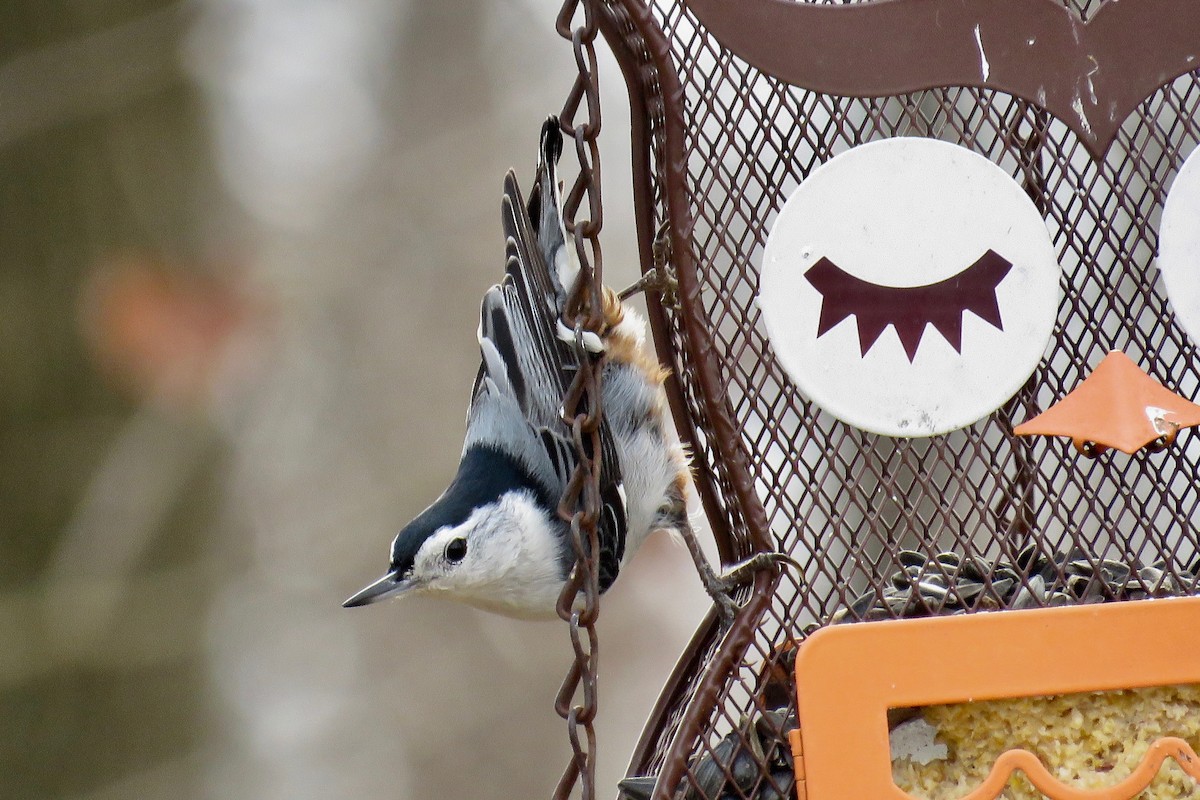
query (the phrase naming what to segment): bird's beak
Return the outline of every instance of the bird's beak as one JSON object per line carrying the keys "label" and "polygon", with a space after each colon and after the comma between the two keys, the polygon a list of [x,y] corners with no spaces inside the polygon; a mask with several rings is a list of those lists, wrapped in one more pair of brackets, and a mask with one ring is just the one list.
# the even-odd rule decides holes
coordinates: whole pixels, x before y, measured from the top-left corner
{"label": "bird's beak", "polygon": [[1016,435],[1058,435],[1071,437],[1079,452],[1091,456],[1111,447],[1132,454],[1143,448],[1162,449],[1173,443],[1180,429],[1200,425],[1200,407],[1170,391],[1143,371],[1121,351],[1112,351],[1096,368],[1091,375],[1064,398],[1041,414],[1014,428]]}
{"label": "bird's beak", "polygon": [[417,584],[410,579],[406,579],[392,571],[344,601],[343,607],[348,608],[368,605],[387,598],[397,596],[414,588]]}

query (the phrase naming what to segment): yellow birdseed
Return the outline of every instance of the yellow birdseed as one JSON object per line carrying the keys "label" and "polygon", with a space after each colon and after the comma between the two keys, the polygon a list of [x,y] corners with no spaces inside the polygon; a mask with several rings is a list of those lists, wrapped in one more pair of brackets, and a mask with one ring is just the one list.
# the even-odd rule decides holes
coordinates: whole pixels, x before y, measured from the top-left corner
{"label": "yellow birdseed", "polygon": [[[924,765],[900,758],[893,762],[893,778],[897,786],[917,798],[928,800],[957,800],[979,785],[1002,752],[1019,747],[1035,753],[1055,778],[1080,789],[1096,789],[1116,784],[1133,773],[1154,741],[1167,736],[1181,737],[1200,753],[1200,685],[1194,685],[1011,699],[926,707],[920,711],[925,721],[937,730],[937,741],[947,746],[947,757]],[[1140,800],[1200,800],[1200,786],[1169,758],[1148,788],[1136,797]],[[1040,800],[1044,797],[1018,770],[998,798],[1002,800]]]}

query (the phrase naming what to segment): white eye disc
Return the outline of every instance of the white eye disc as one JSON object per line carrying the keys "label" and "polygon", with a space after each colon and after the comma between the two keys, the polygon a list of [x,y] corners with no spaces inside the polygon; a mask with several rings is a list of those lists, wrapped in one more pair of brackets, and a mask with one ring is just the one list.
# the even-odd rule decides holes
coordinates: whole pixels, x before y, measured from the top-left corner
{"label": "white eye disc", "polygon": [[1049,345],[1060,299],[1060,271],[1046,224],[1020,185],[991,161],[962,147],[929,138],[897,138],[867,144],[842,153],[814,171],[789,198],[769,232],[758,300],[774,352],[793,381],[806,396],[840,420],[875,433],[907,437],[931,436],[969,425],[1002,406],[1029,377]]}
{"label": "white eye disc", "polygon": [[1172,306],[1179,322],[1194,343],[1200,343],[1200,149],[1196,149],[1189,157],[1176,177],[1167,197],[1160,224],[1158,265]]}

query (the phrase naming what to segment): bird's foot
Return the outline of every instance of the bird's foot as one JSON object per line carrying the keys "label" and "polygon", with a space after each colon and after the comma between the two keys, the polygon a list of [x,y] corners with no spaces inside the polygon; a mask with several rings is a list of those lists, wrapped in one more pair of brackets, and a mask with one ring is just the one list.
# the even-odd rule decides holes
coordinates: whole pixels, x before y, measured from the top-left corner
{"label": "bird's foot", "polygon": [[674,305],[674,299],[678,290],[678,282],[670,268],[666,266],[652,268],[646,272],[636,281],[618,294],[619,299],[623,301],[636,294],[643,292],[654,292],[660,294],[665,305]]}
{"label": "bird's foot", "polygon": [[694,530],[683,514],[676,528],[685,543],[704,588],[717,607],[723,630],[728,630],[742,608],[733,598],[734,591],[752,582],[756,574],[764,570],[777,568],[787,564],[799,570],[800,566],[791,556],[784,553],[772,551],[757,553],[745,560],[733,565],[723,573],[718,574],[713,568],[703,551]]}
{"label": "bird's foot", "polygon": [[719,580],[726,582],[733,588],[751,582],[755,574],[761,571],[778,567],[788,566],[800,571],[801,565],[791,556],[781,552],[770,551],[758,553],[751,557],[734,565],[719,576]]}
{"label": "bird's foot", "polygon": [[701,579],[706,591],[717,606],[723,629],[728,629],[742,608],[733,598],[734,593],[738,588],[751,583],[757,573],[786,565],[799,569],[799,564],[789,555],[778,552],[762,552],[736,564],[718,575],[705,560],[700,570]]}

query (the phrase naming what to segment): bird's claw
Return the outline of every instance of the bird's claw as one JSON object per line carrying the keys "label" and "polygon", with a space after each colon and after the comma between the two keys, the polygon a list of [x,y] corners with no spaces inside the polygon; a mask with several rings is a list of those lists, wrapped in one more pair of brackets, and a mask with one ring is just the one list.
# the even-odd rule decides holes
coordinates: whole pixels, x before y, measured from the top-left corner
{"label": "bird's claw", "polygon": [[799,569],[800,565],[790,556],[784,553],[771,551],[758,553],[751,557],[734,565],[721,574],[717,574],[710,568],[701,571],[706,590],[716,605],[723,629],[729,628],[742,608],[732,597],[733,592],[738,588],[751,582],[756,574],[764,570],[786,565]]}
{"label": "bird's claw", "polygon": [[757,573],[764,570],[782,566],[789,566],[797,570],[801,569],[800,564],[788,554],[774,551],[758,553],[747,559],[734,565],[719,576],[720,580],[728,583],[731,589],[750,582]]}
{"label": "bird's claw", "polygon": [[678,288],[678,282],[669,266],[663,266],[651,268],[636,281],[618,294],[619,299],[623,301],[636,294],[643,292],[656,292],[660,295],[664,304],[670,306],[674,306]]}
{"label": "bird's claw", "polygon": [[718,591],[710,594],[717,608],[717,612],[720,619],[722,631],[728,630],[742,609],[741,605],[734,601],[730,594],[722,591]]}
{"label": "bird's claw", "polygon": [[758,572],[785,564],[800,570],[800,565],[789,555],[776,551],[760,552],[743,561],[733,565],[723,573],[717,574],[705,555],[692,527],[684,521],[678,530],[691,556],[704,588],[716,606],[722,623],[722,630],[727,630],[743,608],[732,597],[735,590],[750,583]]}

